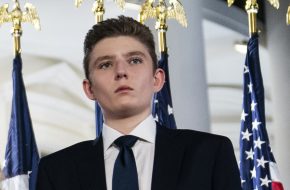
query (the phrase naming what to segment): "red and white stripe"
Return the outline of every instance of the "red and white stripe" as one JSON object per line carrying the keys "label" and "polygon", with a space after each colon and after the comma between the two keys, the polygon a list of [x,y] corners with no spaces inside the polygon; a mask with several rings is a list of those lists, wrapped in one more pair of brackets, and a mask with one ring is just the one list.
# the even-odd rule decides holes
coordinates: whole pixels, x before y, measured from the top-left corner
{"label": "red and white stripe", "polygon": [[284,190],[281,180],[281,179],[278,169],[277,164],[273,162],[270,162],[270,171],[272,183],[272,190]]}

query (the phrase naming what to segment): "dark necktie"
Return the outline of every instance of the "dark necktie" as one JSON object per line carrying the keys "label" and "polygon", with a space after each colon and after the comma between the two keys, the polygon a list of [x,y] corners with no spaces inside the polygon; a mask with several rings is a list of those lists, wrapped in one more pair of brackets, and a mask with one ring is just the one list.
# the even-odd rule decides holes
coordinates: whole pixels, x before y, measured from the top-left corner
{"label": "dark necktie", "polygon": [[112,190],[138,190],[138,177],[136,165],[134,156],[133,152],[131,148],[135,143],[137,140],[139,138],[131,135],[126,135],[120,137],[113,142],[119,147],[120,151],[115,162],[113,174],[113,177]]}

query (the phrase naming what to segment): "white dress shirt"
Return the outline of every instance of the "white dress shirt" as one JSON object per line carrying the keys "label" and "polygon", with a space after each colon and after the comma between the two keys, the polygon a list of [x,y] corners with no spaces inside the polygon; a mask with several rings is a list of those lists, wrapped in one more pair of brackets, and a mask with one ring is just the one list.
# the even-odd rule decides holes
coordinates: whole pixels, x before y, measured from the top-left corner
{"label": "white dress shirt", "polygon": [[[150,190],[151,188],[152,175],[153,171],[153,166],[155,146],[156,128],[156,124],[151,114],[147,118],[140,123],[129,135],[133,135],[139,137],[139,138],[135,144],[132,148],[134,155],[137,167],[138,177],[139,190]],[[105,168],[106,178],[107,190],[112,190],[112,181],[114,165],[119,152],[119,150],[113,142],[118,138],[124,135],[116,130],[110,127],[104,123],[103,128],[102,134],[103,138],[104,154]]]}

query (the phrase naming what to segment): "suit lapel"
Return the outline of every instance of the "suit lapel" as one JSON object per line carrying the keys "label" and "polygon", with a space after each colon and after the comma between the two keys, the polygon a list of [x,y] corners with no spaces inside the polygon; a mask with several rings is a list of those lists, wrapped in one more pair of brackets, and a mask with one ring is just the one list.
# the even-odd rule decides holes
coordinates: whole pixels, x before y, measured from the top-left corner
{"label": "suit lapel", "polygon": [[152,190],[156,190],[165,189],[167,190],[176,189],[179,174],[181,166],[184,153],[184,147],[180,146],[179,145],[176,139],[178,132],[174,130],[166,128],[157,124],[157,130],[155,150],[154,163],[152,179]]}
{"label": "suit lapel", "polygon": [[102,136],[99,137],[101,138],[96,139],[92,144],[86,151],[86,152],[83,156],[81,161],[78,165],[79,176],[81,187],[82,190],[106,190],[106,186],[105,169],[104,162],[103,143]]}

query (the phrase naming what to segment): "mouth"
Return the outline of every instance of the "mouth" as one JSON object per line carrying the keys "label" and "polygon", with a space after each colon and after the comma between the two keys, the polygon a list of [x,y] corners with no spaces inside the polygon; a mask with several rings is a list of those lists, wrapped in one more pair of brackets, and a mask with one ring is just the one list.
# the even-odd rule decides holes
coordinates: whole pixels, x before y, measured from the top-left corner
{"label": "mouth", "polygon": [[128,86],[121,86],[115,90],[115,93],[125,93],[133,90],[134,89]]}

